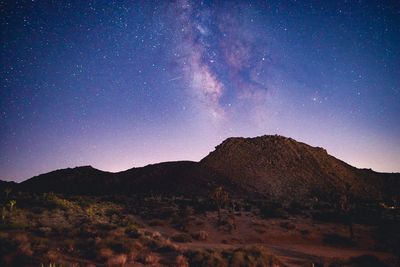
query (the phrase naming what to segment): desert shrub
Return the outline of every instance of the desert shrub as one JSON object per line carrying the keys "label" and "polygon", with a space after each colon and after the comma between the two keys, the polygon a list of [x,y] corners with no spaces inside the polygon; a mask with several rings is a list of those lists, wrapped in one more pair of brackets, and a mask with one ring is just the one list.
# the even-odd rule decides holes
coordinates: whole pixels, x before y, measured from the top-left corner
{"label": "desert shrub", "polygon": [[47,207],[50,208],[54,209],[59,208],[65,210],[72,209],[76,209],[77,207],[75,204],[68,200],[60,197],[53,193],[49,193],[43,197],[47,200]]}
{"label": "desert shrub", "polygon": [[67,252],[73,252],[75,249],[76,245],[76,241],[73,239],[65,239],[63,243],[64,247]]}
{"label": "desert shrub", "polygon": [[179,267],[189,267],[189,264],[185,256],[181,255],[178,255],[176,258],[176,266]]}
{"label": "desert shrub", "polygon": [[99,231],[108,231],[116,229],[118,227],[114,224],[108,223],[97,223],[99,224],[94,224],[95,228]]}
{"label": "desert shrub", "polygon": [[113,251],[109,248],[100,248],[98,251],[97,259],[98,258],[100,260],[106,260],[112,256],[113,255]]}
{"label": "desert shrub", "polygon": [[286,212],[284,210],[280,204],[272,203],[265,203],[259,208],[260,212],[260,216],[264,219],[273,218],[286,218],[287,216]]}
{"label": "desert shrub", "polygon": [[29,241],[27,235],[17,235],[12,237],[9,235],[0,235],[0,266],[29,266],[35,261],[31,258],[33,253],[31,249],[31,245]]}
{"label": "desert shrub", "polygon": [[166,222],[160,219],[153,219],[151,220],[147,223],[151,226],[163,226],[167,223]]}
{"label": "desert shrub", "polygon": [[245,202],[243,205],[243,210],[246,212],[251,212],[252,210],[252,205],[249,203]]}
{"label": "desert shrub", "polygon": [[382,218],[382,212],[379,208],[371,207],[364,207],[360,206],[352,210],[352,215],[355,223],[370,225],[375,225],[379,224]]}
{"label": "desert shrub", "polygon": [[340,213],[335,210],[325,210],[323,211],[316,211],[311,213],[311,216],[313,220],[321,222],[339,223],[343,223],[345,220],[345,219],[342,213]]}
{"label": "desert shrub", "polygon": [[349,238],[342,236],[338,234],[326,234],[325,236],[324,234],[323,241],[326,243],[335,246],[347,247],[351,247],[356,245],[354,241]]}
{"label": "desert shrub", "polygon": [[160,253],[164,253],[173,252],[177,250],[178,249],[177,245],[172,243],[169,239],[159,238],[155,239],[152,239],[148,241],[147,245],[152,251]]}
{"label": "desert shrub", "polygon": [[74,202],[83,209],[87,208],[96,203],[96,199],[94,197],[78,196],[73,196],[69,198],[69,199]]}
{"label": "desert shrub", "polygon": [[303,229],[299,230],[302,235],[305,236],[309,235],[310,233],[310,231],[306,229]]}
{"label": "desert shrub", "polygon": [[125,240],[119,239],[111,239],[113,240],[108,240],[104,241],[103,245],[108,248],[117,253],[126,253],[130,252],[131,246],[131,244]]}
{"label": "desert shrub", "polygon": [[379,224],[374,230],[372,236],[377,242],[377,249],[385,251],[389,251],[394,253],[400,256],[400,229],[398,220],[382,220]]}
{"label": "desert shrub", "polygon": [[39,236],[43,237],[47,237],[51,235],[53,230],[51,229],[53,228],[43,226],[42,227],[38,227],[34,232]]}
{"label": "desert shrub", "polygon": [[[334,201],[330,202],[328,202],[317,200],[319,201],[314,201],[312,205],[312,208],[315,210],[327,210],[331,209],[336,208],[334,204],[331,204],[335,202]],[[337,201],[336,199],[335,201]]]}
{"label": "desert shrub", "polygon": [[208,233],[205,231],[197,231],[199,232],[195,232],[191,234],[192,237],[197,240],[202,241],[207,240],[208,238]]}
{"label": "desert shrub", "polygon": [[35,215],[40,214],[46,211],[47,210],[43,207],[37,206],[31,208],[32,213],[37,214]]}
{"label": "desert shrub", "polygon": [[125,234],[130,237],[133,238],[139,238],[142,234],[142,233],[139,228],[138,228],[136,224],[132,224],[128,226],[125,230]]}
{"label": "desert shrub", "polygon": [[292,201],[291,201],[287,209],[287,210],[290,214],[299,215],[297,214],[302,214],[302,213],[304,209],[303,205],[299,202],[294,200]]}
{"label": "desert shrub", "polygon": [[159,257],[153,253],[146,251],[142,251],[142,252],[138,254],[137,259],[140,262],[146,264],[155,264],[159,262]]}
{"label": "desert shrub", "polygon": [[348,265],[356,267],[388,267],[388,265],[387,265],[375,256],[371,255],[362,255],[362,256],[350,258],[347,263]]}
{"label": "desert shrub", "polygon": [[135,224],[136,225],[139,227],[139,225],[136,221],[133,215],[127,214],[129,215],[124,216],[121,221],[120,224],[122,226],[127,226]]}
{"label": "desert shrub", "polygon": [[194,202],[192,207],[193,207],[195,213],[198,214],[205,214],[206,212],[213,211],[216,209],[215,204],[210,201],[211,200],[206,199],[202,199],[198,198],[196,202]]}
{"label": "desert shrub", "polygon": [[171,222],[173,226],[177,229],[182,231],[186,231],[190,224],[191,224],[193,217],[192,218],[193,212],[194,214],[193,208],[186,206],[180,206],[178,212]]}
{"label": "desert shrub", "polygon": [[170,219],[175,216],[177,212],[177,208],[175,207],[163,207],[158,210],[158,214],[157,218],[167,220],[165,219]]}
{"label": "desert shrub", "polygon": [[96,249],[97,245],[96,238],[90,237],[89,238],[83,239],[75,239],[75,246],[77,250],[78,251],[83,254],[86,258],[95,259],[97,255],[96,254]]}
{"label": "desert shrub", "polygon": [[83,224],[80,229],[80,236],[86,238],[92,237],[93,238],[97,236],[97,229],[91,225],[89,224]]}
{"label": "desert shrub", "polygon": [[188,258],[189,266],[194,267],[203,267],[209,266],[222,267],[226,267],[227,265],[226,261],[223,258],[220,253],[216,251],[210,250],[200,249],[202,250],[190,250],[185,253],[185,256]]}
{"label": "desert shrub", "polygon": [[266,230],[262,228],[255,228],[254,230],[256,233],[263,234],[267,231]]}
{"label": "desert shrub", "polygon": [[231,252],[225,252],[226,256],[229,261],[229,266],[235,267],[250,266],[248,267],[265,266],[284,266],[274,255],[268,252],[265,248],[257,246],[246,248],[240,248],[235,250]]}
{"label": "desert shrub", "polygon": [[329,267],[346,267],[344,266],[351,267],[389,267],[388,265],[383,262],[375,256],[371,255],[362,255],[360,256],[351,258],[348,260],[337,260],[331,263],[330,263]]}
{"label": "desert shrub", "polygon": [[186,242],[192,242],[192,239],[190,235],[185,233],[180,233],[173,235],[171,238],[172,241],[177,242],[183,243]]}
{"label": "desert shrub", "polygon": [[287,230],[293,230],[297,227],[295,225],[291,223],[286,221],[287,222],[282,222],[279,224],[281,228],[283,228]]}

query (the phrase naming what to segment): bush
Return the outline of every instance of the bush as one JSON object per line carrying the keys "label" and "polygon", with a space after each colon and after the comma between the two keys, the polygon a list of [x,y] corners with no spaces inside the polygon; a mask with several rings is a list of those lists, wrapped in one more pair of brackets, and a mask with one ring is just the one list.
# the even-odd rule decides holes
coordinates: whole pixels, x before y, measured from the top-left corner
{"label": "bush", "polygon": [[284,264],[279,261],[274,255],[270,253],[262,247],[256,246],[246,248],[240,248],[235,250],[227,255],[229,259],[229,266],[235,267],[250,266],[284,266]]}
{"label": "bush", "polygon": [[281,228],[283,228],[287,230],[293,230],[297,227],[295,225],[289,222],[282,222],[279,224]]}
{"label": "bush", "polygon": [[268,204],[263,204],[260,208],[260,215],[263,219],[274,218],[286,218],[287,216],[286,212],[284,210],[279,204],[270,203]]}
{"label": "bush", "polygon": [[26,235],[21,234],[10,238],[9,235],[0,236],[0,266],[30,266],[33,260],[32,255],[33,253],[31,249],[31,245]]}
{"label": "bush", "polygon": [[189,267],[189,264],[186,258],[182,255],[178,255],[176,258],[176,266],[179,267]]}
{"label": "bush", "polygon": [[132,224],[133,225],[129,225],[125,230],[125,234],[130,237],[133,238],[138,238],[140,237],[142,233],[138,228],[136,225]]}
{"label": "bush", "polygon": [[363,256],[353,257],[346,261],[340,260],[333,262],[328,266],[331,267],[340,267],[344,266],[351,267],[389,267],[388,265],[383,262],[375,256],[371,255],[361,255]]}
{"label": "bush", "polygon": [[147,245],[152,251],[161,253],[165,253],[172,252],[178,250],[178,246],[170,241],[169,239],[160,238],[156,239],[148,240]]}
{"label": "bush", "polygon": [[191,236],[195,239],[200,241],[204,241],[208,239],[208,233],[205,231],[197,231],[199,232],[192,233]]}
{"label": "bush", "polygon": [[59,208],[65,210],[71,209],[75,209],[77,206],[73,203],[70,201],[66,199],[64,199],[52,193],[48,193],[50,194],[45,195],[46,200],[49,207],[50,208],[54,208],[52,209]]}
{"label": "bush", "polygon": [[180,234],[175,234],[175,235],[171,237],[171,240],[175,242],[185,243],[186,242],[192,242],[192,239],[190,235],[185,233],[178,233]]}
{"label": "bush", "polygon": [[304,209],[304,208],[301,203],[300,203],[296,201],[292,201],[289,206],[288,209],[287,209],[290,214],[297,215],[302,213]]}
{"label": "bush", "polygon": [[351,247],[356,245],[356,243],[350,239],[346,237],[336,234],[326,234],[323,239],[324,242],[331,245],[336,246],[347,247]]}
{"label": "bush", "polygon": [[150,264],[149,265],[158,263],[159,261],[159,257],[156,255],[150,252],[141,252],[140,254],[139,252],[138,258],[137,256],[139,262],[146,264]]}
{"label": "bush", "polygon": [[388,266],[375,256],[371,255],[361,255],[363,256],[355,257],[354,257],[348,260],[348,265],[350,265],[356,267],[356,266],[363,267],[388,267]]}
{"label": "bush", "polygon": [[342,223],[346,220],[345,219],[342,213],[340,213],[334,210],[329,210],[327,211],[317,211],[312,213],[312,219],[316,221],[322,222],[337,223]]}
{"label": "bush", "polygon": [[194,267],[204,267],[208,266],[221,267],[226,267],[227,265],[226,261],[224,260],[219,252],[211,250],[206,250],[202,249],[202,250],[187,251],[185,255],[188,258],[189,266]]}

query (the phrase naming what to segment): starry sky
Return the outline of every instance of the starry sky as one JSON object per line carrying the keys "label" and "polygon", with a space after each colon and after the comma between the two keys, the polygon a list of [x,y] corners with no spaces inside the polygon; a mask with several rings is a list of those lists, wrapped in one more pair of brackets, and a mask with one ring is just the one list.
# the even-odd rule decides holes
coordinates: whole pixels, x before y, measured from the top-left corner
{"label": "starry sky", "polygon": [[312,145],[325,147],[329,153],[355,166],[388,172],[400,172],[400,5],[398,1],[184,1],[178,1],[0,1],[1,45],[0,88],[0,179],[20,181],[38,174],[61,168],[88,165],[107,171],[119,171],[162,161],[183,160],[200,160],[226,138],[232,136],[248,137],[269,134],[281,134]]}

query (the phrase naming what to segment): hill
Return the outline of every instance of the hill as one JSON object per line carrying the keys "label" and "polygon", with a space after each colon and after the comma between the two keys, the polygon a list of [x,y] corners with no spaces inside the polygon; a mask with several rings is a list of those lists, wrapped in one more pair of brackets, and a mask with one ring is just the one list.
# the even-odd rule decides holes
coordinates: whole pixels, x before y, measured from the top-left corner
{"label": "hill", "polygon": [[180,161],[176,162],[167,162],[149,165],[144,167],[134,168],[124,171],[116,173],[106,172],[87,166],[72,168],[58,170],[30,178],[20,184],[20,188],[25,191],[42,192],[51,192],[74,194],[88,194],[92,195],[121,193],[128,194],[152,194],[175,195],[206,195],[217,186],[222,186],[232,192],[238,193],[242,191],[227,179],[206,167],[196,162],[186,161]]}
{"label": "hill", "polygon": [[251,138],[228,138],[206,157],[199,162],[184,161],[159,163],[115,173],[101,171],[89,166],[64,169],[51,172],[30,178],[18,185],[20,190],[39,192],[54,192],[74,194],[112,194],[116,193],[135,194],[195,195],[202,196],[208,195],[216,186],[222,186],[232,194],[249,197],[264,197],[276,200],[300,200],[317,197],[329,200],[336,199],[344,190],[350,190],[356,198],[365,199],[389,199],[398,198],[400,190],[400,174],[386,174],[364,169],[358,169],[328,154],[325,149],[308,145],[286,137],[274,135]]}
{"label": "hill", "polygon": [[391,198],[400,193],[400,174],[387,174],[374,172],[370,170],[358,169],[328,154],[325,149],[311,146],[283,136],[274,135],[251,138],[228,138],[206,157],[200,163],[227,177],[246,191],[256,192],[273,199],[302,199],[306,197],[315,197],[331,199],[336,198],[342,191],[351,190],[356,197],[366,199],[371,198],[376,199],[384,196]]}

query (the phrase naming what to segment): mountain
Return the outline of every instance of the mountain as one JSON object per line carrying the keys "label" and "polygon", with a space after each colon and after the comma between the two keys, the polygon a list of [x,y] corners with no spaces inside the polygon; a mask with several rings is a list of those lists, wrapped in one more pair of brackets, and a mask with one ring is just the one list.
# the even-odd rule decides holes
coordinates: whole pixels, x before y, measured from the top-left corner
{"label": "mountain", "polygon": [[228,138],[206,157],[199,162],[184,161],[159,163],[115,173],[101,171],[89,166],[59,170],[33,177],[19,184],[19,189],[37,192],[45,192],[49,191],[76,194],[111,194],[115,193],[134,194],[157,194],[199,196],[208,195],[216,186],[222,186],[233,195],[252,197],[261,197],[279,200],[287,200],[311,198],[315,197],[330,199],[336,197],[345,190],[351,190],[354,196],[363,199],[377,199],[398,197],[400,190],[400,173],[390,174],[379,173],[364,169],[358,169],[330,155],[323,148],[313,147],[290,138],[275,135],[250,138]]}
{"label": "mountain", "polygon": [[274,135],[251,138],[228,138],[206,157],[201,160],[202,164],[227,177],[242,188],[250,192],[256,192],[273,199],[302,199],[306,197],[315,197],[332,199],[342,192],[349,190],[358,198],[366,199],[371,198],[376,199],[385,196],[390,198],[400,194],[400,174],[385,174],[363,169],[358,169],[328,154],[325,149],[308,145],[283,136]]}

